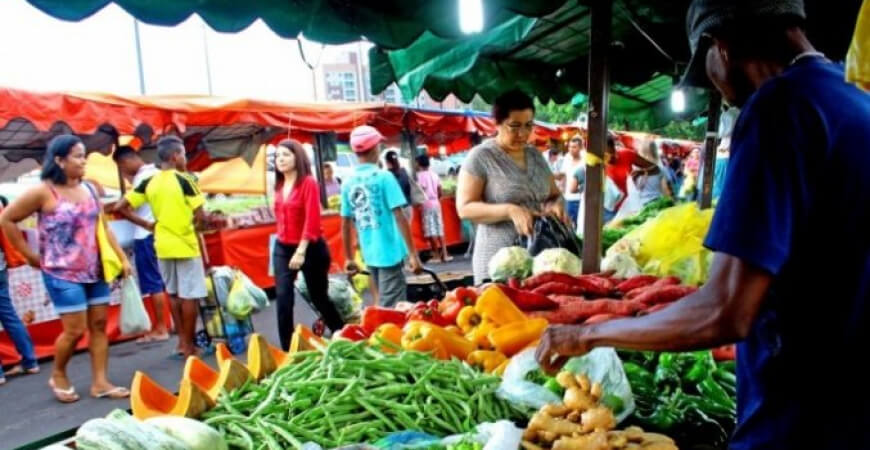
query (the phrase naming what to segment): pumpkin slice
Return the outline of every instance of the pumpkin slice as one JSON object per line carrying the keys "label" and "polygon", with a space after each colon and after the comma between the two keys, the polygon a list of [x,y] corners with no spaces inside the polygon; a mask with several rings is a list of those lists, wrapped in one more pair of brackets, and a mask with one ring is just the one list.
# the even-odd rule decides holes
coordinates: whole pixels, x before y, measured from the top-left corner
{"label": "pumpkin slice", "polygon": [[240,387],[251,377],[251,373],[245,365],[238,361],[234,360],[227,360],[220,364],[220,368],[219,377],[215,386],[208,392],[211,398],[216,400],[222,388],[227,393]]}
{"label": "pumpkin slice", "polygon": [[257,333],[253,333],[248,344],[247,361],[247,366],[252,376],[258,381],[275,371],[277,368],[277,364],[270,348],[271,347],[263,336]]}
{"label": "pumpkin slice", "polygon": [[226,360],[230,360],[235,359],[233,355],[226,344],[222,342],[216,343],[215,355],[219,366]]}
{"label": "pumpkin slice", "polygon": [[179,395],[175,396],[141,371],[136,371],[132,384],[130,401],[133,414],[137,419],[144,420],[151,417],[167,415],[181,416],[195,418],[214,406],[214,402],[205,391],[196,386],[191,380],[185,378],[181,379]]}
{"label": "pumpkin slice", "polygon": [[199,388],[207,392],[212,399],[217,398],[211,394],[211,390],[217,385],[220,374],[199,358],[195,356],[189,356],[184,367],[182,378],[190,381]]}
{"label": "pumpkin slice", "polygon": [[302,324],[298,324],[295,329],[291,339],[290,348],[288,353],[292,354],[298,351],[317,350],[321,350],[326,344],[325,340],[321,337],[316,335],[310,328]]}

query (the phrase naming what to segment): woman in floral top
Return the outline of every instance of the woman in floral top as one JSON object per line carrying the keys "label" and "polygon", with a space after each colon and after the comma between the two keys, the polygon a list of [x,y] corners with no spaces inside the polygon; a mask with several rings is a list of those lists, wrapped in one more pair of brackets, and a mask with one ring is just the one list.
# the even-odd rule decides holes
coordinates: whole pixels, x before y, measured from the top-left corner
{"label": "woman in floral top", "polygon": [[[85,171],[86,158],[84,145],[78,137],[71,135],[60,135],[50,140],[41,176],[43,182],[28,191],[0,214],[0,224],[14,247],[23,254],[31,266],[42,269],[45,286],[62,323],[63,330],[56,340],[54,367],[49,383],[58,401],[65,403],[76,402],[79,398],[66,373],[66,367],[80,338],[88,331],[92,370],[91,396],[98,398],[122,398],[130,396],[128,389],[113,385],[107,378],[108,340],[105,330],[110,291],[103,277],[96,235],[101,206],[95,187],[81,181]],[[15,225],[35,213],[38,213],[39,255],[35,254],[29,247]],[[131,272],[130,265],[109,227],[104,225],[109,241],[123,263],[123,275],[128,276]]]}

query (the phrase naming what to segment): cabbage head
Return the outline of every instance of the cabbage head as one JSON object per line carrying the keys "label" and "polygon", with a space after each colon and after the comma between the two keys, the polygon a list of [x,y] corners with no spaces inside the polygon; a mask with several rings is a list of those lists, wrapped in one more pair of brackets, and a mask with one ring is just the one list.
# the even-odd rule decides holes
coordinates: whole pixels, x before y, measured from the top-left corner
{"label": "cabbage head", "polygon": [[528,251],[521,247],[514,246],[512,247],[505,247],[497,251],[488,264],[488,271],[490,278],[494,281],[506,281],[511,278],[524,279],[530,275],[532,267],[532,258]]}
{"label": "cabbage head", "polygon": [[576,276],[581,274],[581,259],[566,249],[560,248],[551,248],[542,251],[534,258],[532,271],[534,275],[547,272],[552,272],[563,273]]}

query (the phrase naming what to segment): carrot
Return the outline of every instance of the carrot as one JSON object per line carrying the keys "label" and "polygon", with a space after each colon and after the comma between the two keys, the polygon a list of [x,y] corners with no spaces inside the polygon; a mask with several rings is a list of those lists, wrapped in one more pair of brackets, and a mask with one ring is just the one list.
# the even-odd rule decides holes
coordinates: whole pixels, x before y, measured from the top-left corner
{"label": "carrot", "polygon": [[630,301],[648,305],[655,305],[663,303],[669,303],[677,300],[697,291],[697,288],[689,286],[680,286],[668,285],[670,286],[653,287],[639,295]]}
{"label": "carrot", "polygon": [[658,277],[650,275],[637,275],[626,280],[620,283],[616,286],[616,290],[623,293],[628,293],[634,289],[652,285],[660,279]]}

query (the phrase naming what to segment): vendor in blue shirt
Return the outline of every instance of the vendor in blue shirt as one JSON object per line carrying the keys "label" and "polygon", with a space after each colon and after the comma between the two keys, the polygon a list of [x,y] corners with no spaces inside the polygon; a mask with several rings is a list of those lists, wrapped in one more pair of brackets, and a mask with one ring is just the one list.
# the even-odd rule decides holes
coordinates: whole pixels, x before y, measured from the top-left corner
{"label": "vendor in blue shirt", "polygon": [[870,177],[870,95],[845,82],[843,69],[814,50],[801,27],[805,17],[801,1],[766,1],[696,0],[689,9],[687,25],[694,54],[684,84],[716,86],[728,103],[743,108],[732,136],[730,166],[705,246],[716,252],[707,283],[696,293],[659,312],[642,317],[585,326],[551,326],[538,346],[538,360],[547,371],[556,371],[567,357],[584,354],[594,347],[605,346],[639,350],[678,351],[704,349],[738,341],[738,424],[730,444],[732,449],[870,449],[870,414],[866,371],[861,368],[870,336]]}

